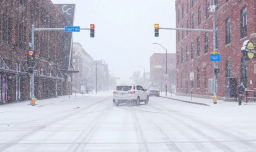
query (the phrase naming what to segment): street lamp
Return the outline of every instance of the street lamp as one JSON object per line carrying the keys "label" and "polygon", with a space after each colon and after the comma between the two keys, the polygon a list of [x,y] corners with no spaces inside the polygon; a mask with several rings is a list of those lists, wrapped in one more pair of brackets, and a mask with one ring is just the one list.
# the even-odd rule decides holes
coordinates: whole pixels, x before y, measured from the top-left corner
{"label": "street lamp", "polygon": [[144,88],[145,86],[145,68],[139,65],[137,65],[144,69]]}
{"label": "street lamp", "polygon": [[[167,49],[162,46],[161,44],[157,43],[153,43],[151,44],[156,44],[161,46],[162,48],[166,50],[166,76],[167,74]],[[167,82],[166,84],[166,97],[167,95]]]}

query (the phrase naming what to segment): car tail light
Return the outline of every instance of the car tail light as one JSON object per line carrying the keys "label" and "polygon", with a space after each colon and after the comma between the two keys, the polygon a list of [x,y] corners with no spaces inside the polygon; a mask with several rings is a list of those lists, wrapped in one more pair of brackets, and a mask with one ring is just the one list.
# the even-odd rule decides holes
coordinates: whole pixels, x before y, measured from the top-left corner
{"label": "car tail light", "polygon": [[114,91],[113,94],[118,94],[118,92]]}
{"label": "car tail light", "polygon": [[129,94],[135,94],[135,91],[130,91]]}

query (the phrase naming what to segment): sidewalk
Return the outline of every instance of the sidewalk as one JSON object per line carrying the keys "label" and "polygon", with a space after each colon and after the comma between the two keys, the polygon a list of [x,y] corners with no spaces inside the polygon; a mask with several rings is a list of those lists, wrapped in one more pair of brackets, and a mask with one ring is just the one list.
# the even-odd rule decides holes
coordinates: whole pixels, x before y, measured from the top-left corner
{"label": "sidewalk", "polygon": [[[168,93],[166,97],[165,94],[162,94],[161,97],[166,98],[168,98],[174,100],[188,103],[201,105],[208,106],[214,105],[213,100],[214,99],[210,99],[200,98],[192,97],[192,100],[191,97],[187,96],[178,96],[174,94],[170,94]],[[217,98],[217,104],[226,104],[229,103],[222,100],[218,100]],[[237,102],[232,102],[232,104],[236,103]]]}

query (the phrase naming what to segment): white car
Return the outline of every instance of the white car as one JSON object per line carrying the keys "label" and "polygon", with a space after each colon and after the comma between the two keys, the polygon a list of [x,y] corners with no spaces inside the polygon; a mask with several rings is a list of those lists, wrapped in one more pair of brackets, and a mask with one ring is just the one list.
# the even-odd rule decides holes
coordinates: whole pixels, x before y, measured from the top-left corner
{"label": "white car", "polygon": [[143,103],[147,104],[149,100],[149,96],[146,88],[145,90],[141,85],[118,85],[117,87],[116,85],[116,89],[113,93],[113,101],[116,106],[117,106],[121,103],[130,102],[132,104],[136,104],[137,106],[141,103],[139,102],[145,102]]}
{"label": "white car", "polygon": [[160,96],[160,92],[159,88],[155,87],[151,87],[149,90],[149,96],[155,96],[159,97]]}

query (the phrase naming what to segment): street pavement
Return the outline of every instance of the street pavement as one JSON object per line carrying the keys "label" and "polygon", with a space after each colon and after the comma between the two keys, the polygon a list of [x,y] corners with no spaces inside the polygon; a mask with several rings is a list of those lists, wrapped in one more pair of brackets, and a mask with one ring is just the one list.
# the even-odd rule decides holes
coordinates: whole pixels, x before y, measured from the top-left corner
{"label": "street pavement", "polygon": [[150,97],[149,104],[145,106],[142,102],[140,106],[121,105],[117,107],[113,105],[111,92],[102,92],[98,94],[82,95],[81,94],[37,101],[35,106],[29,105],[29,101],[4,105],[0,105],[0,152],[19,152],[23,151],[34,152],[60,152],[64,151],[68,152],[93,151],[126,151],[130,152],[143,151],[157,152],[174,151],[195,152],[199,151],[206,152],[230,152],[234,151],[241,152],[255,152],[256,146],[256,121],[255,117],[256,111],[256,105],[248,105],[238,106],[237,103],[228,102],[224,104],[220,104],[207,106],[191,104],[169,99],[158,97]]}

